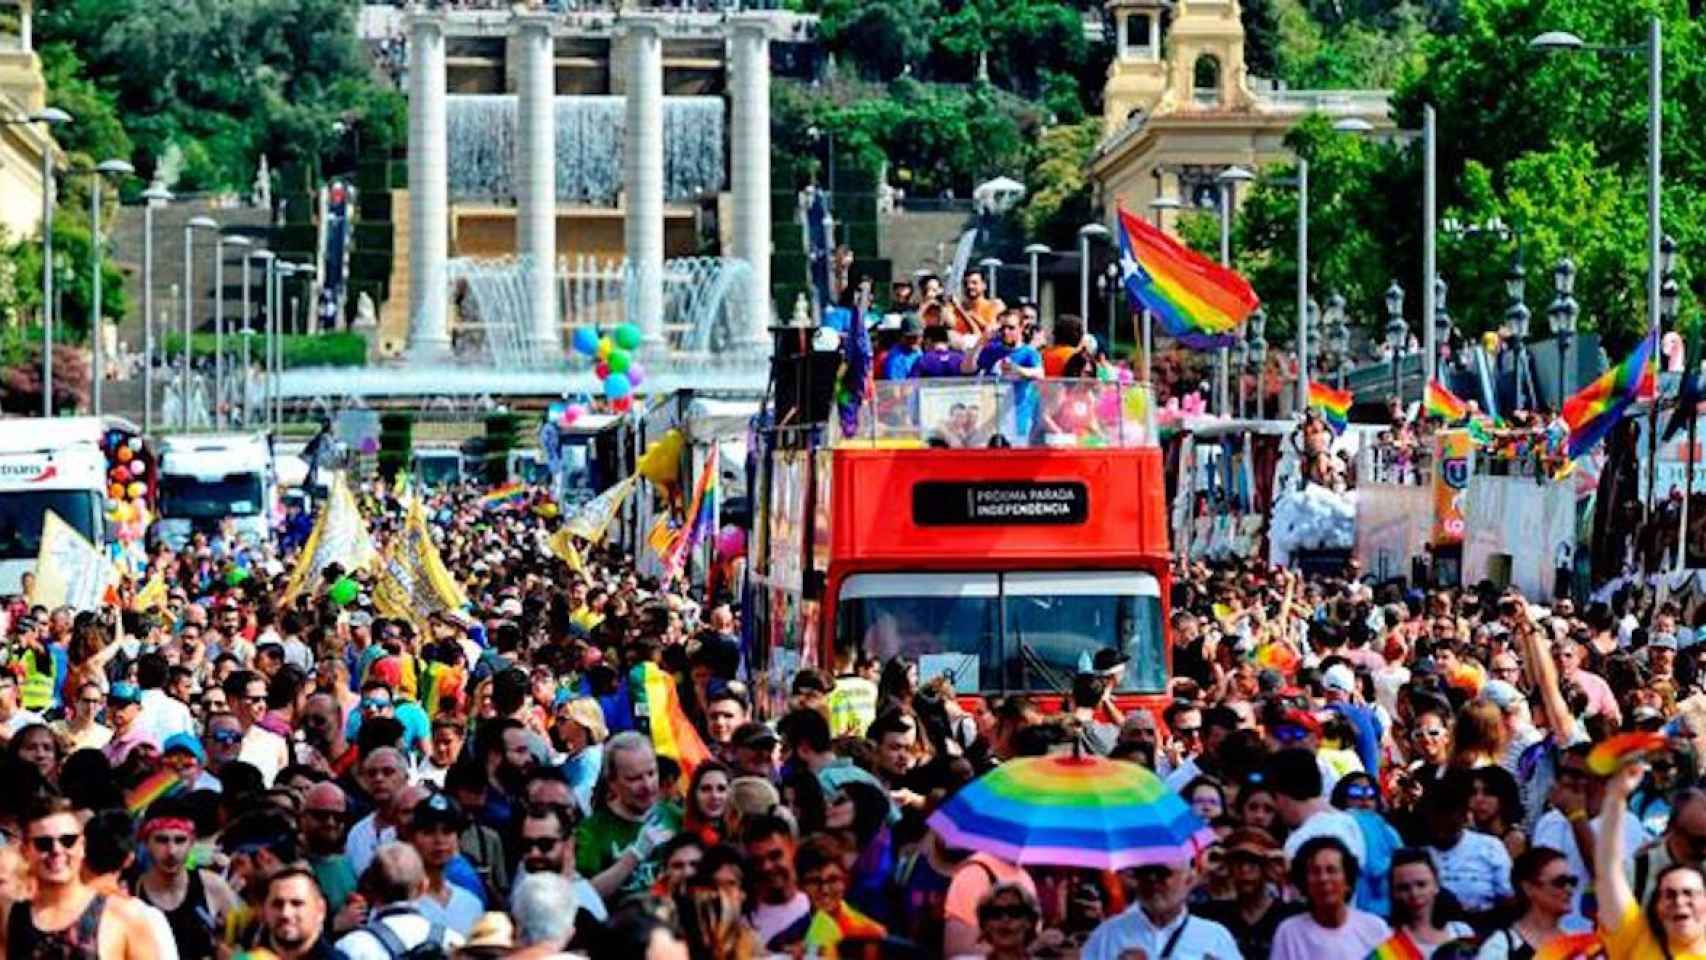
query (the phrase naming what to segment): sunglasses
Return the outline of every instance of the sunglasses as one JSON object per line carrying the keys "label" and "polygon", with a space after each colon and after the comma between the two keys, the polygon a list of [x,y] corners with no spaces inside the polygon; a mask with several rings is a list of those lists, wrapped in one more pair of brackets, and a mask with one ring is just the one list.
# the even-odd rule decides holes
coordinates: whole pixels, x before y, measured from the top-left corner
{"label": "sunglasses", "polygon": [[1288,744],[1299,743],[1307,739],[1310,731],[1300,726],[1292,725],[1282,725],[1274,729],[1274,736],[1277,741]]}
{"label": "sunglasses", "polygon": [[1545,881],[1546,885],[1559,890],[1570,890],[1576,888],[1579,884],[1579,879],[1576,875],[1567,873],[1556,876]]}
{"label": "sunglasses", "polygon": [[1008,920],[1029,920],[1035,917],[1034,912],[1028,907],[1022,904],[987,906],[983,912],[984,918],[989,921]]}
{"label": "sunglasses", "polygon": [[522,838],[520,844],[522,853],[535,852],[542,854],[548,853],[562,842],[562,837],[542,837]]}
{"label": "sunglasses", "polygon": [[30,843],[35,850],[43,855],[51,853],[56,842],[62,850],[71,850],[83,839],[81,834],[73,833],[71,834],[38,836],[30,838]]}
{"label": "sunglasses", "polygon": [[363,699],[361,702],[362,709],[369,710],[390,709],[393,703],[389,700],[369,699]]}
{"label": "sunglasses", "polygon": [[242,734],[235,731],[221,730],[213,733],[212,738],[216,743],[227,745],[234,744],[240,742],[242,738]]}
{"label": "sunglasses", "polygon": [[1346,786],[1346,797],[1352,799],[1374,799],[1378,794],[1376,788],[1369,784],[1358,783]]}

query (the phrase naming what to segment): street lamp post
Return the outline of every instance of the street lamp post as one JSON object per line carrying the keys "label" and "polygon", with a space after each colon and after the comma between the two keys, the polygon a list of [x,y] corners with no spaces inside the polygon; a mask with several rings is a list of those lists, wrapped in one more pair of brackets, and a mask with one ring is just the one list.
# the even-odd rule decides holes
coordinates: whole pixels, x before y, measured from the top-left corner
{"label": "street lamp post", "polygon": [[[1219,190],[1220,261],[1222,266],[1230,268],[1232,263],[1231,238],[1231,226],[1235,210],[1236,194],[1239,185],[1253,181],[1255,177],[1254,173],[1243,167],[1234,165],[1224,170],[1215,177]],[[1216,398],[1216,412],[1224,416],[1231,405],[1229,395],[1230,388],[1229,349],[1223,346],[1218,350],[1218,370],[1219,388]]]}
{"label": "street lamp post", "polygon": [[1323,332],[1328,351],[1334,360],[1336,372],[1336,386],[1341,390],[1345,388],[1349,343],[1349,330],[1345,320],[1346,300],[1336,291],[1329,295],[1324,319]]}
{"label": "street lamp post", "polygon": [[1052,254],[1051,248],[1044,244],[1038,243],[1033,243],[1024,248],[1024,253],[1028,256],[1030,265],[1029,282],[1030,299],[1033,305],[1037,305],[1040,312],[1039,281],[1039,256]]}
{"label": "street lamp post", "polygon": [[1255,393],[1255,419],[1262,420],[1264,415],[1265,369],[1268,346],[1264,336],[1267,318],[1264,310],[1258,307],[1248,318],[1247,327],[1251,357],[1254,367]]}
{"label": "street lamp post", "polygon": [[1507,302],[1506,323],[1509,336],[1516,341],[1515,400],[1516,409],[1526,409],[1524,387],[1527,372],[1526,351],[1526,339],[1529,333],[1531,313],[1524,301],[1525,270],[1520,260],[1512,264],[1506,279]]}
{"label": "street lamp post", "polygon": [[1432,316],[1432,326],[1433,334],[1431,341],[1433,348],[1429,354],[1434,359],[1433,368],[1433,375],[1423,382],[1425,384],[1440,376],[1440,365],[1443,358],[1448,356],[1452,325],[1447,306],[1448,285],[1443,278],[1436,276],[1433,283],[1434,293],[1434,308]]}
{"label": "street lamp post", "polygon": [[225,260],[225,249],[227,245],[242,248],[250,246],[251,242],[246,236],[227,236],[221,233],[216,235],[215,258],[215,372],[214,415],[217,429],[225,430],[227,423],[225,408],[224,291],[223,271]]}
{"label": "street lamp post", "polygon": [[987,257],[979,261],[979,265],[984,271],[988,296],[993,300],[998,298],[998,272],[1003,263],[999,258]]}
{"label": "street lamp post", "polygon": [[92,350],[91,369],[91,404],[93,414],[98,417],[103,411],[104,358],[103,353],[103,324],[101,318],[103,247],[104,242],[101,232],[100,213],[105,177],[124,177],[134,175],[134,167],[125,160],[109,159],[98,164],[89,172],[92,176],[91,200],[90,204],[92,293],[89,322]]}
{"label": "street lamp post", "polygon": [[1662,277],[1661,250],[1662,226],[1660,206],[1662,174],[1662,20],[1656,15],[1651,18],[1645,44],[1625,45],[1588,44],[1579,36],[1563,31],[1549,31],[1530,40],[1530,47],[1545,52],[1580,52],[1622,55],[1645,55],[1648,61],[1648,153],[1647,202],[1648,240],[1647,313],[1649,330],[1658,329],[1661,322]]}
{"label": "street lamp post", "polygon": [[[1238,341],[1237,354],[1234,361],[1236,369],[1241,377],[1248,369],[1250,354],[1250,343],[1247,336],[1241,336]],[[1246,416],[1246,401],[1245,390],[1239,389],[1236,404],[1237,416],[1241,420]]]}
{"label": "street lamp post", "polygon": [[194,324],[193,315],[194,290],[193,283],[193,236],[196,229],[218,229],[218,223],[208,216],[196,216],[187,221],[184,228],[183,329],[182,366],[180,387],[181,428],[187,432],[192,426],[190,403],[193,353],[192,345]]}
{"label": "street lamp post", "polygon": [[1389,318],[1385,331],[1391,354],[1395,397],[1402,408],[1402,359],[1409,331],[1403,317],[1403,309],[1405,293],[1402,287],[1394,280],[1385,293],[1385,303]]}
{"label": "street lamp post", "polygon": [[1090,289],[1091,283],[1090,278],[1089,255],[1091,239],[1104,239],[1110,236],[1108,228],[1100,223],[1089,223],[1080,227],[1078,231],[1080,263],[1080,296],[1079,300],[1080,316],[1087,328],[1089,323]]}
{"label": "street lamp post", "polygon": [[[41,171],[42,191],[42,238],[43,290],[42,311],[43,341],[42,373],[43,417],[52,417],[52,360],[54,313],[54,281],[52,265],[54,261],[52,240],[53,208],[56,197],[54,144],[49,143],[43,146]],[[60,108],[48,107],[27,116],[1,121],[0,125],[20,125],[40,123],[49,128],[73,121],[73,116]]]}
{"label": "street lamp post", "polygon": [[153,373],[154,345],[153,249],[154,245],[154,206],[171,201],[172,195],[157,180],[142,193],[144,222],[143,241],[143,288],[142,295],[144,331],[143,354],[144,434],[152,433],[154,392]]}
{"label": "street lamp post", "polygon": [[[1103,281],[1109,315],[1108,334],[1108,342],[1103,354],[1111,358],[1116,355],[1117,337],[1117,320],[1118,312],[1117,303],[1120,286],[1120,268],[1117,263],[1109,262],[1103,272]],[[1147,374],[1149,364],[1148,353],[1150,347],[1148,325],[1144,323],[1141,346],[1144,354],[1143,366]]]}
{"label": "street lamp post", "polygon": [[[242,380],[243,426],[249,430],[254,422],[250,389],[252,369],[251,343],[254,332],[252,324],[253,313],[251,307],[251,278],[250,265],[252,260],[258,258],[269,260],[273,255],[269,250],[250,250],[242,257],[242,309],[243,313],[242,370]],[[263,295],[263,302],[267,302]]]}
{"label": "street lamp post", "polygon": [[1571,393],[1572,377],[1573,342],[1577,329],[1579,305],[1573,296],[1573,290],[1577,269],[1569,257],[1559,259],[1554,268],[1554,283],[1555,297],[1548,310],[1549,328],[1558,342],[1559,361],[1558,398],[1559,407]]}

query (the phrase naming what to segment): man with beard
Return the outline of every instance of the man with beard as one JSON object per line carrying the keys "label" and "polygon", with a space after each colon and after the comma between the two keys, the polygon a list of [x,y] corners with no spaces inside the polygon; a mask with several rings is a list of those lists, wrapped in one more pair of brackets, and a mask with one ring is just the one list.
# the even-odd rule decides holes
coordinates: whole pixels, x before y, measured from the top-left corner
{"label": "man with beard", "polygon": [[401,752],[391,747],[380,747],[370,752],[359,767],[366,790],[375,810],[352,827],[345,844],[345,853],[351,867],[360,876],[372,861],[374,849],[396,839],[399,819],[402,813],[397,806],[398,796],[407,784],[407,764]]}
{"label": "man with beard", "polygon": [[195,831],[191,811],[173,798],[167,798],[151,806],[139,832],[149,854],[149,868],[135,880],[135,895],[164,913],[180,953],[183,957],[213,957],[215,948],[214,930],[220,918],[238,905],[238,898],[223,878],[213,871],[187,868],[188,855],[195,840]]}
{"label": "man with beard", "polygon": [[318,691],[308,697],[302,711],[301,726],[307,745],[314,749],[322,763],[323,768],[333,777],[341,778],[347,775],[359,759],[357,750],[349,743],[340,720],[341,710],[334,695]]}
{"label": "man with beard", "polygon": [[588,877],[602,898],[646,890],[655,878],[655,866],[649,862],[653,851],[681,829],[681,810],[661,798],[657,758],[652,744],[643,734],[626,730],[606,743],[605,760],[608,765],[609,803],[581,823],[576,834],[576,867],[581,874]]}
{"label": "man with beard", "polygon": [[513,821],[516,806],[523,795],[527,773],[536,765],[529,732],[519,721],[507,718],[482,724],[477,734],[476,755],[485,770],[488,787],[478,815],[479,821],[501,833],[507,833]]}
{"label": "man with beard", "polygon": [[265,947],[282,960],[330,960],[338,955],[324,935],[328,904],[312,873],[300,866],[288,866],[271,875],[267,882],[262,915]]}
{"label": "man with beard", "polygon": [[331,781],[314,784],[305,794],[300,819],[300,831],[309,867],[327,908],[334,914],[341,910],[356,886],[356,875],[344,853],[344,828],[348,812],[348,800],[341,787]]}
{"label": "man with beard", "polygon": [[550,805],[530,804],[525,811],[519,827],[519,844],[522,874],[545,873],[562,875],[575,890],[577,908],[572,945],[583,950],[599,943],[609,916],[604,901],[592,884],[576,871],[576,830],[578,819],[572,808]]}

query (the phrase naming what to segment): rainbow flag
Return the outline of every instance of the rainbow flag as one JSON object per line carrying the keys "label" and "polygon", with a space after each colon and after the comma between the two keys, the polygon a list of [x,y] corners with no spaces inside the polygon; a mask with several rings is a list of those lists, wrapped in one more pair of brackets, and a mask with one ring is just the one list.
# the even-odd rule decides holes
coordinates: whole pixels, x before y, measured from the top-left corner
{"label": "rainbow flag", "polygon": [[1131,307],[1150,311],[1160,320],[1163,331],[1193,349],[1204,350],[1232,346],[1237,340],[1236,330],[1260,302],[1249,283],[1239,274],[1182,245],[1163,232],[1121,207],[1118,211],[1121,274]]}
{"label": "rainbow flag", "polygon": [[1665,750],[1669,742],[1663,733],[1650,731],[1639,731],[1612,736],[1594,746],[1587,757],[1587,765],[1590,771],[1599,776],[1608,776],[1616,772],[1626,759],[1637,758],[1647,753]]}
{"label": "rainbow flag", "polygon": [[634,666],[629,675],[630,695],[634,705],[636,728],[649,735],[658,755],[672,758],[682,766],[684,782],[690,778],[697,765],[711,758],[710,752],[681,707],[674,679],[657,665],[648,661]]}
{"label": "rainbow flag", "polygon": [[718,499],[719,447],[713,444],[699,475],[693,500],[682,528],[676,534],[664,562],[670,578],[681,574],[692,551],[714,531],[718,513]]}
{"label": "rainbow flag", "polygon": [[526,488],[521,482],[514,482],[493,489],[480,498],[480,504],[486,510],[497,509],[524,502],[528,496]]}
{"label": "rainbow flag", "polygon": [[1426,387],[1424,401],[1425,410],[1429,415],[1438,417],[1449,423],[1456,423],[1467,418],[1469,414],[1468,404],[1435,379],[1430,381]]}
{"label": "rainbow flag", "polygon": [[1354,398],[1350,391],[1335,389],[1316,381],[1310,380],[1308,391],[1308,403],[1310,407],[1320,410],[1335,435],[1341,434],[1346,428],[1348,421],[1348,413]]}
{"label": "rainbow flag", "polygon": [[179,777],[171,770],[161,770],[149,776],[125,794],[126,810],[134,817],[139,817],[156,801],[177,791],[183,784]]}
{"label": "rainbow flag", "polygon": [[1422,960],[1422,952],[1407,933],[1401,930],[1377,947],[1369,956],[1370,960]]}
{"label": "rainbow flag", "polygon": [[821,955],[832,956],[835,947],[845,940],[881,940],[887,937],[886,928],[843,902],[838,913],[833,915],[823,910],[816,911],[809,924],[802,944],[810,953],[815,948]]}
{"label": "rainbow flag", "polygon": [[1621,419],[1627,407],[1639,400],[1652,398],[1656,395],[1658,330],[1654,329],[1644,336],[1632,353],[1619,364],[1609,369],[1592,383],[1566,400],[1563,405],[1562,417],[1570,429],[1566,455],[1573,459],[1582,456],[1600,442]]}
{"label": "rainbow flag", "polygon": [[1606,945],[1598,933],[1592,932],[1577,933],[1561,935],[1548,942],[1535,953],[1535,960],[1589,960],[1606,955]]}

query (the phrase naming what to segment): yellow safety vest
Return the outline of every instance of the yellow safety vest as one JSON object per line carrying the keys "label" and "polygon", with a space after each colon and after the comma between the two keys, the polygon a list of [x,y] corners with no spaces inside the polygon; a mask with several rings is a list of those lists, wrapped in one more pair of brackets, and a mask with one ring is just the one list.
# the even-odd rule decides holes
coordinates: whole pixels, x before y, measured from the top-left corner
{"label": "yellow safety vest", "polygon": [[22,656],[23,678],[20,688],[20,703],[24,709],[34,712],[45,711],[53,705],[54,694],[56,683],[56,666],[49,652],[48,656],[49,670],[45,673],[41,672],[37,666],[38,656],[32,651],[25,651]]}

